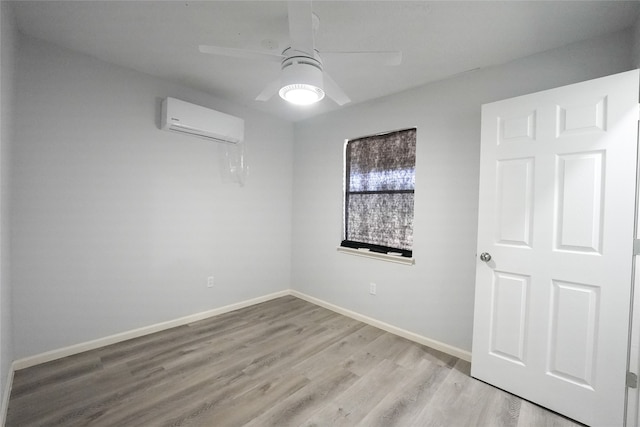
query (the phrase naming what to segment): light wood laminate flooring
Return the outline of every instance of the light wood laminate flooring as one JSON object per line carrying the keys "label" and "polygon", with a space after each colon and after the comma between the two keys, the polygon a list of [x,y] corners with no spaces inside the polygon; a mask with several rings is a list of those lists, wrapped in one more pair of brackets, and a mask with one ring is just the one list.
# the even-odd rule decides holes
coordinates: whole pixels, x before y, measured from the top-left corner
{"label": "light wood laminate flooring", "polygon": [[284,297],[194,323],[17,371],[10,398],[6,426],[255,426],[385,426],[578,426],[574,422],[470,377],[469,363],[293,297]]}

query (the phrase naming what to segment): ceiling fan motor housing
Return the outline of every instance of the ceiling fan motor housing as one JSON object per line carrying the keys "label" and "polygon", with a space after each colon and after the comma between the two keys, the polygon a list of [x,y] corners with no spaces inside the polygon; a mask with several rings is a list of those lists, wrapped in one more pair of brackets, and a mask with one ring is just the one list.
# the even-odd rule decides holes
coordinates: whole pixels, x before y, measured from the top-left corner
{"label": "ceiling fan motor housing", "polygon": [[284,98],[283,94],[290,90],[297,89],[311,90],[316,93],[319,101],[324,97],[322,63],[316,59],[306,56],[296,56],[287,58],[282,62],[281,83],[280,96]]}

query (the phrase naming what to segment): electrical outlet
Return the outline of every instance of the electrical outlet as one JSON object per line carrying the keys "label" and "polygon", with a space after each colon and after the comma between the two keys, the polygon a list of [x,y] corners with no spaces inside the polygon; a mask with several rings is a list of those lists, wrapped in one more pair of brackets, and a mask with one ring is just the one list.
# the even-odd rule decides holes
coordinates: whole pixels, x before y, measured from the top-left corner
{"label": "electrical outlet", "polygon": [[376,295],[376,290],[377,292],[376,286],[377,288],[376,283],[371,282],[369,285],[369,293],[372,295]]}
{"label": "electrical outlet", "polygon": [[214,286],[214,278],[213,276],[209,276],[207,279],[207,287],[211,288],[212,287]]}

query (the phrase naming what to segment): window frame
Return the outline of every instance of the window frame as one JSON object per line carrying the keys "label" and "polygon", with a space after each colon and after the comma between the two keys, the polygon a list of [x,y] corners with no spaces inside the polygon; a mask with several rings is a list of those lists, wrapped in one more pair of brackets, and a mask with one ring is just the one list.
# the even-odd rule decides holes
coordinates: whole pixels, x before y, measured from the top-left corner
{"label": "window frame", "polygon": [[[414,194],[411,223],[412,221],[412,229],[415,216],[415,183],[413,189],[386,190],[359,190],[353,191],[349,188],[351,179],[351,153],[348,143],[363,140],[368,138],[383,137],[390,135],[414,130],[416,139],[413,143],[417,145],[417,127],[411,127],[402,129],[354,138],[345,140],[344,146],[343,189],[343,222],[342,239],[339,250],[345,248],[342,252],[366,255],[367,251],[376,254],[375,258],[381,258],[380,255],[385,257],[398,258],[413,262],[413,242],[410,249],[398,248],[384,245],[357,241],[348,239],[349,235],[349,196],[354,195],[379,194]],[[414,158],[413,168],[415,180],[415,167],[416,159]]]}

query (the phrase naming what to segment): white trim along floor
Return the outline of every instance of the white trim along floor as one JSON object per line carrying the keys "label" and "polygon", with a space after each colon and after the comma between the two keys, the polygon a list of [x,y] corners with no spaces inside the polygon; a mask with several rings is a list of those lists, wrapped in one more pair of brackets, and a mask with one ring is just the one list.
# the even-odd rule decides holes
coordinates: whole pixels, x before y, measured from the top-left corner
{"label": "white trim along floor", "polygon": [[0,426],[4,424],[6,417],[14,372],[23,369],[69,356],[109,345],[187,324],[278,298],[290,295],[383,330],[467,361],[471,362],[471,353],[469,352],[386,323],[327,302],[294,290],[285,290],[203,312],[156,324],[116,334],[102,338],[58,349],[16,360],[12,364],[5,385],[0,413]]}

